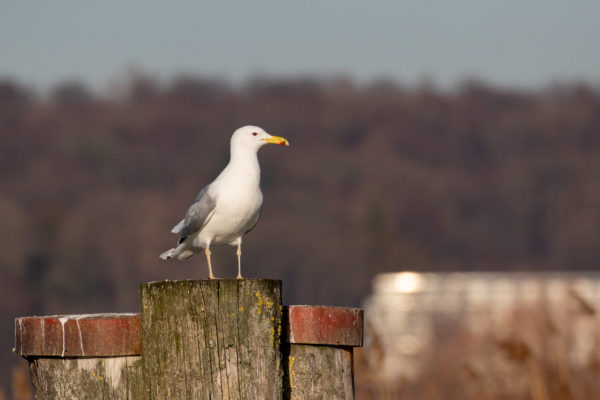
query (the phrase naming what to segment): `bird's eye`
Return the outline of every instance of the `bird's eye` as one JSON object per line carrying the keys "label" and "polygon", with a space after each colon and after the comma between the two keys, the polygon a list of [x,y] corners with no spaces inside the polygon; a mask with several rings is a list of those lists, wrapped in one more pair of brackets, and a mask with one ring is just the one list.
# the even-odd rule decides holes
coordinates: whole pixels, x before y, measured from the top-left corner
{"label": "bird's eye", "polygon": [[259,134],[257,132],[253,132],[252,134],[253,136],[257,136]]}

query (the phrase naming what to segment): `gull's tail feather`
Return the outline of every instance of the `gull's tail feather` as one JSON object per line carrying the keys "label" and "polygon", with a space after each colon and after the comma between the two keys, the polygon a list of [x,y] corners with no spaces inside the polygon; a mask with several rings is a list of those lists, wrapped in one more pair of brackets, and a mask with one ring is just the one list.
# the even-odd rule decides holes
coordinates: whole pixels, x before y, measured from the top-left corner
{"label": "gull's tail feather", "polygon": [[180,244],[178,247],[169,249],[158,256],[163,260],[171,259],[175,258],[181,260],[186,260],[190,258],[195,255],[194,251],[188,248],[186,248],[185,244]]}
{"label": "gull's tail feather", "polygon": [[173,253],[175,249],[176,248],[172,248],[160,254],[159,257],[160,258],[163,260],[165,260],[173,258]]}

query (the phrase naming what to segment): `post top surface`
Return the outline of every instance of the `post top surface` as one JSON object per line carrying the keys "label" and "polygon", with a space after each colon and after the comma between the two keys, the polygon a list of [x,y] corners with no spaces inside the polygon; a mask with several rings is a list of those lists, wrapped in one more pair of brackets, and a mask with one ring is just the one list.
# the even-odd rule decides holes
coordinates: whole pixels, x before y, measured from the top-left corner
{"label": "post top surface", "polygon": [[282,281],[278,279],[249,278],[237,279],[218,278],[214,279],[194,279],[172,280],[166,280],[145,282],[140,286],[148,286],[166,284],[189,284],[202,283],[206,284],[208,283],[212,284],[223,283],[235,283],[254,282],[252,283],[261,282],[270,282],[281,283]]}

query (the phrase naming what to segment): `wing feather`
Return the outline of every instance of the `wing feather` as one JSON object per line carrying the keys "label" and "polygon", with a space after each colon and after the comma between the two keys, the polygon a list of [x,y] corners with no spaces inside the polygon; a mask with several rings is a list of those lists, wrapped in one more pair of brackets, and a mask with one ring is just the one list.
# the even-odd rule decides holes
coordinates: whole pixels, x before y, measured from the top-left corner
{"label": "wing feather", "polygon": [[174,233],[179,233],[182,239],[189,235],[202,229],[213,214],[216,204],[216,198],[211,194],[210,185],[204,188],[200,191],[187,211],[186,217],[175,226],[172,231]]}

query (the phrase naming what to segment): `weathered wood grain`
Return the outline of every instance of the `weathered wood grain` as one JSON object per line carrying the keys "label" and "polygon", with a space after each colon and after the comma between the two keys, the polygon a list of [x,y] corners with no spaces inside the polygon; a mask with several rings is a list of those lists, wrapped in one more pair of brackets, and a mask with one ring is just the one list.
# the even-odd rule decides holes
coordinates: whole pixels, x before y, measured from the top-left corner
{"label": "weathered wood grain", "polygon": [[281,280],[238,280],[170,281],[148,283],[141,286],[142,322],[142,370],[145,389],[144,399],[169,399],[270,399],[282,399],[282,383],[280,345],[282,308],[281,303]]}
{"label": "weathered wood grain", "polygon": [[350,400],[354,399],[353,369],[352,348],[331,346],[315,345],[288,344],[285,352],[284,367],[284,400]]}
{"label": "weathered wood grain", "polygon": [[104,399],[119,400],[142,399],[141,388],[141,362],[139,356],[125,356],[127,357],[83,358],[61,358],[57,357],[29,358],[30,372],[32,383],[35,388],[35,398],[39,400],[63,400]]}
{"label": "weathered wood grain", "polygon": [[206,281],[153,282],[141,286],[142,317],[136,314],[102,314],[20,317],[15,320],[15,353],[28,359],[37,399],[216,399],[353,399],[352,347],[362,345],[363,311],[358,309],[316,306],[297,306],[281,307],[281,282],[264,280],[220,280]]}

